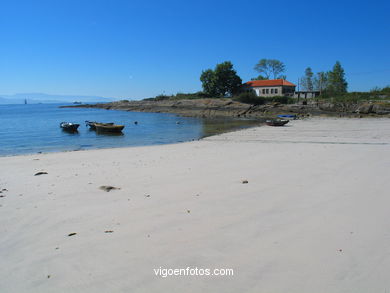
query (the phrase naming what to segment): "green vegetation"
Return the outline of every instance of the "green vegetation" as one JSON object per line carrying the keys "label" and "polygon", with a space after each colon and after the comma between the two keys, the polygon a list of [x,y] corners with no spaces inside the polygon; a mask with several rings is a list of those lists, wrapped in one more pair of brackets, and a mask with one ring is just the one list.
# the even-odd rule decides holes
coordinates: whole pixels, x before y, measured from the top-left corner
{"label": "green vegetation", "polygon": [[260,97],[259,97],[253,92],[244,92],[234,97],[234,100],[238,101],[242,103],[257,105],[261,105],[265,103],[265,102],[264,98]]}
{"label": "green vegetation", "polygon": [[347,91],[348,84],[345,78],[345,74],[344,70],[339,61],[336,62],[331,71],[323,72],[318,72],[315,76],[310,67],[305,68],[305,74],[300,80],[301,85],[303,90],[308,91],[319,91],[325,96],[335,96],[344,95]]}
{"label": "green vegetation", "polygon": [[316,98],[316,100],[321,101],[327,100],[331,102],[350,103],[355,103],[365,101],[386,101],[390,100],[390,86],[383,88],[375,88],[369,92],[352,92],[335,95],[328,92],[323,93],[322,95]]}
{"label": "green vegetation", "polygon": [[331,95],[338,95],[342,94],[347,93],[347,91],[348,83],[346,82],[344,70],[341,65],[339,61],[337,61],[333,68],[333,70],[329,72],[328,77],[328,83],[326,91]]}
{"label": "green vegetation", "polygon": [[211,97],[221,97],[230,96],[239,91],[242,83],[241,79],[233,68],[233,64],[229,61],[224,62],[216,65],[215,70],[209,69],[203,71],[200,77],[202,84],[203,89],[206,94]]}
{"label": "green vegetation", "polygon": [[254,92],[244,92],[234,97],[233,99],[242,103],[250,104],[255,105],[261,105],[269,103],[291,104],[295,103],[294,102],[294,99],[285,96],[265,97],[261,97],[257,96]]}
{"label": "green vegetation", "polygon": [[195,93],[178,93],[175,95],[164,95],[162,94],[152,98],[147,98],[143,100],[145,101],[156,101],[171,100],[175,100],[194,99],[198,99],[209,98],[209,96],[202,92],[197,92]]}

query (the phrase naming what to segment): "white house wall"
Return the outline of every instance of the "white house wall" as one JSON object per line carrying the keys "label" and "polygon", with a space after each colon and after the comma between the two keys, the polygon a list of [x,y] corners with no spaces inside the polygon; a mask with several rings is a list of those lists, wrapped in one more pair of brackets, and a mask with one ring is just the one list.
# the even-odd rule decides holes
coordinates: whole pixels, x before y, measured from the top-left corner
{"label": "white house wall", "polygon": [[[281,96],[283,95],[282,90],[282,86],[271,86],[269,87],[253,87],[253,89],[255,92],[257,96],[269,97],[276,96]],[[267,92],[268,89],[268,93],[269,94],[265,93],[263,95],[263,89]],[[272,88],[273,92],[271,94],[271,90]],[[275,93],[275,90],[277,90],[277,93]]]}

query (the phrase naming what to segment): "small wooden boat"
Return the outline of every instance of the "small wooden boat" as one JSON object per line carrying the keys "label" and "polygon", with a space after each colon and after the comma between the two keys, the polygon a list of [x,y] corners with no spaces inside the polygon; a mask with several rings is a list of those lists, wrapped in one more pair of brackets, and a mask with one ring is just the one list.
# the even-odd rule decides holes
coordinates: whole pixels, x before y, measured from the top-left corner
{"label": "small wooden boat", "polygon": [[118,125],[111,123],[94,123],[95,127],[98,132],[117,132],[115,133],[121,132],[124,128],[126,126],[122,125]]}
{"label": "small wooden boat", "polygon": [[287,119],[291,120],[290,119],[294,120],[297,119],[297,115],[293,114],[282,114],[277,116],[278,118]]}
{"label": "small wooden boat", "polygon": [[114,123],[102,123],[94,121],[90,121],[86,120],[85,122],[87,127],[88,125],[90,128],[90,130],[96,130],[96,124],[107,125],[114,125]]}
{"label": "small wooden boat", "polygon": [[283,126],[289,122],[289,120],[276,119],[272,119],[270,120],[266,120],[266,124],[270,126]]}
{"label": "small wooden boat", "polygon": [[79,124],[68,122],[61,122],[60,125],[60,127],[64,130],[72,132],[78,131],[77,130],[79,126]]}

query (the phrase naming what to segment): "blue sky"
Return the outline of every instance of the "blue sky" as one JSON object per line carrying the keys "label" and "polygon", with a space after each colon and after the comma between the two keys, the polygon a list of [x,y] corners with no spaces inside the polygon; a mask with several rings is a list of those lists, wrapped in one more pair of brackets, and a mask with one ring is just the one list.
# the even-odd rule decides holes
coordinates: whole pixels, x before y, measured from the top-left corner
{"label": "blue sky", "polygon": [[54,94],[95,95],[109,97],[139,99],[163,93],[191,92],[202,90],[199,79],[202,69],[213,68],[216,64],[230,59],[242,80],[246,81],[257,75],[253,68],[257,61],[263,58],[274,58],[283,61],[287,68],[287,79],[295,84],[308,65],[316,72],[331,69],[336,60],[340,61],[345,70],[350,90],[360,91],[369,90],[375,86],[383,87],[390,84],[390,4],[386,1],[242,1],[173,1],[69,0],[32,1],[0,0],[0,94],[35,92]]}

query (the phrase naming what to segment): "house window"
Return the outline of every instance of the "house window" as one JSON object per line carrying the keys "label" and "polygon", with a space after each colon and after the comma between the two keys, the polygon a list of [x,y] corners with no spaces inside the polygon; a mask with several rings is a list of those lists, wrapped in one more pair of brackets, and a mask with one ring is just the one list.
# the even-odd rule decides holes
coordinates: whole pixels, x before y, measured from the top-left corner
{"label": "house window", "polygon": [[269,94],[269,89],[266,89],[266,94]]}
{"label": "house window", "polygon": [[275,93],[274,92],[274,89],[271,89],[271,94]]}
{"label": "house window", "polygon": [[274,92],[276,94],[278,94],[278,89],[275,89]]}
{"label": "house window", "polygon": [[265,89],[262,89],[262,93],[265,94]]}

